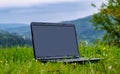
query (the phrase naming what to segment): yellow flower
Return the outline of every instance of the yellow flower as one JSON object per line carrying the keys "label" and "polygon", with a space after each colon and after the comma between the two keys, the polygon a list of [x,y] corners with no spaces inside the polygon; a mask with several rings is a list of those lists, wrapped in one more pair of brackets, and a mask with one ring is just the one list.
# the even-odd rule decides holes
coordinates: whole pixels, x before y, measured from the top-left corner
{"label": "yellow flower", "polygon": [[0,59],[0,63],[3,63],[2,59],[1,61]]}
{"label": "yellow flower", "polygon": [[105,46],[104,48],[101,50],[105,50]]}

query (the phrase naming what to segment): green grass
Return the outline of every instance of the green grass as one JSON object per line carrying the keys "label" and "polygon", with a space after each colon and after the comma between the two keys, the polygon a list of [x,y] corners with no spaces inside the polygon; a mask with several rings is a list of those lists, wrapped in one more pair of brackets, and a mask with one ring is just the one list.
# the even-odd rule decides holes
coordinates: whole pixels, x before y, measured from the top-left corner
{"label": "green grass", "polygon": [[81,56],[85,56],[90,58],[93,57],[97,57],[104,58],[104,60],[97,63],[92,63],[88,62],[84,64],[73,64],[75,63],[70,64],[66,63],[67,64],[61,63],[54,63],[48,62],[45,64],[41,62],[35,60],[33,54],[33,49],[30,47],[20,47],[4,48],[0,48],[0,74],[120,74],[120,48],[115,47],[111,47],[102,45],[96,46],[91,45],[91,46],[80,46]]}

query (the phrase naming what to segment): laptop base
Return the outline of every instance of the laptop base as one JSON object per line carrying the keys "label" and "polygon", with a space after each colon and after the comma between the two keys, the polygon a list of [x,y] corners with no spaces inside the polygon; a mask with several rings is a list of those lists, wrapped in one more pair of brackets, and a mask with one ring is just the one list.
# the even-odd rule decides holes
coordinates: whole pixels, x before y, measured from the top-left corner
{"label": "laptop base", "polygon": [[78,63],[83,64],[87,62],[98,62],[103,59],[97,58],[92,58],[90,59],[86,58],[82,57],[84,58],[80,57],[82,58],[78,58],[68,59],[57,59],[45,60],[39,60],[44,63],[51,62],[57,62],[70,63]]}

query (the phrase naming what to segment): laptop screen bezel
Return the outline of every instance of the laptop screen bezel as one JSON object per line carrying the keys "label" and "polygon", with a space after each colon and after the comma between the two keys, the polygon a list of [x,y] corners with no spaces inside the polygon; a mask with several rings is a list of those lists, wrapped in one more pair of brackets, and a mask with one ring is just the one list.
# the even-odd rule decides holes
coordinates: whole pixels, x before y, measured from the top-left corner
{"label": "laptop screen bezel", "polygon": [[[49,59],[47,60],[54,59],[64,59],[63,57],[47,57],[49,58],[43,57],[37,57],[35,51],[34,39],[33,32],[33,28],[31,27],[36,26],[54,26],[67,27],[73,27],[74,29],[76,39],[77,53],[78,55],[79,53],[79,55],[75,56],[71,56],[73,57],[72,58],[79,58],[80,56],[79,49],[78,46],[77,34],[76,29],[74,24],[70,24],[58,23],[49,23],[43,22],[45,23],[41,22],[33,22],[30,24],[31,28],[32,42],[33,46],[34,58],[38,60],[43,59],[41,60],[45,60]],[[67,57],[65,58],[67,59],[72,57]]]}

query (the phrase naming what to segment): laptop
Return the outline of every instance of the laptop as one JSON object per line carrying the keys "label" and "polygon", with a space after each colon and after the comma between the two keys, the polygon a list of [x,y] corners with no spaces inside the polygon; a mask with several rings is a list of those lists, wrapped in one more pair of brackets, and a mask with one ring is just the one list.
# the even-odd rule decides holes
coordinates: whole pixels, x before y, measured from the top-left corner
{"label": "laptop", "polygon": [[93,62],[101,60],[99,59],[101,58],[91,58],[91,59],[83,57],[80,57],[80,52],[78,48],[77,35],[76,31],[75,26],[74,24],[70,24],[56,23],[46,23],[36,22],[32,22],[31,25],[31,29],[32,39],[34,54],[35,59],[43,62],[70,62],[68,63],[77,62],[85,62],[89,61]]}

